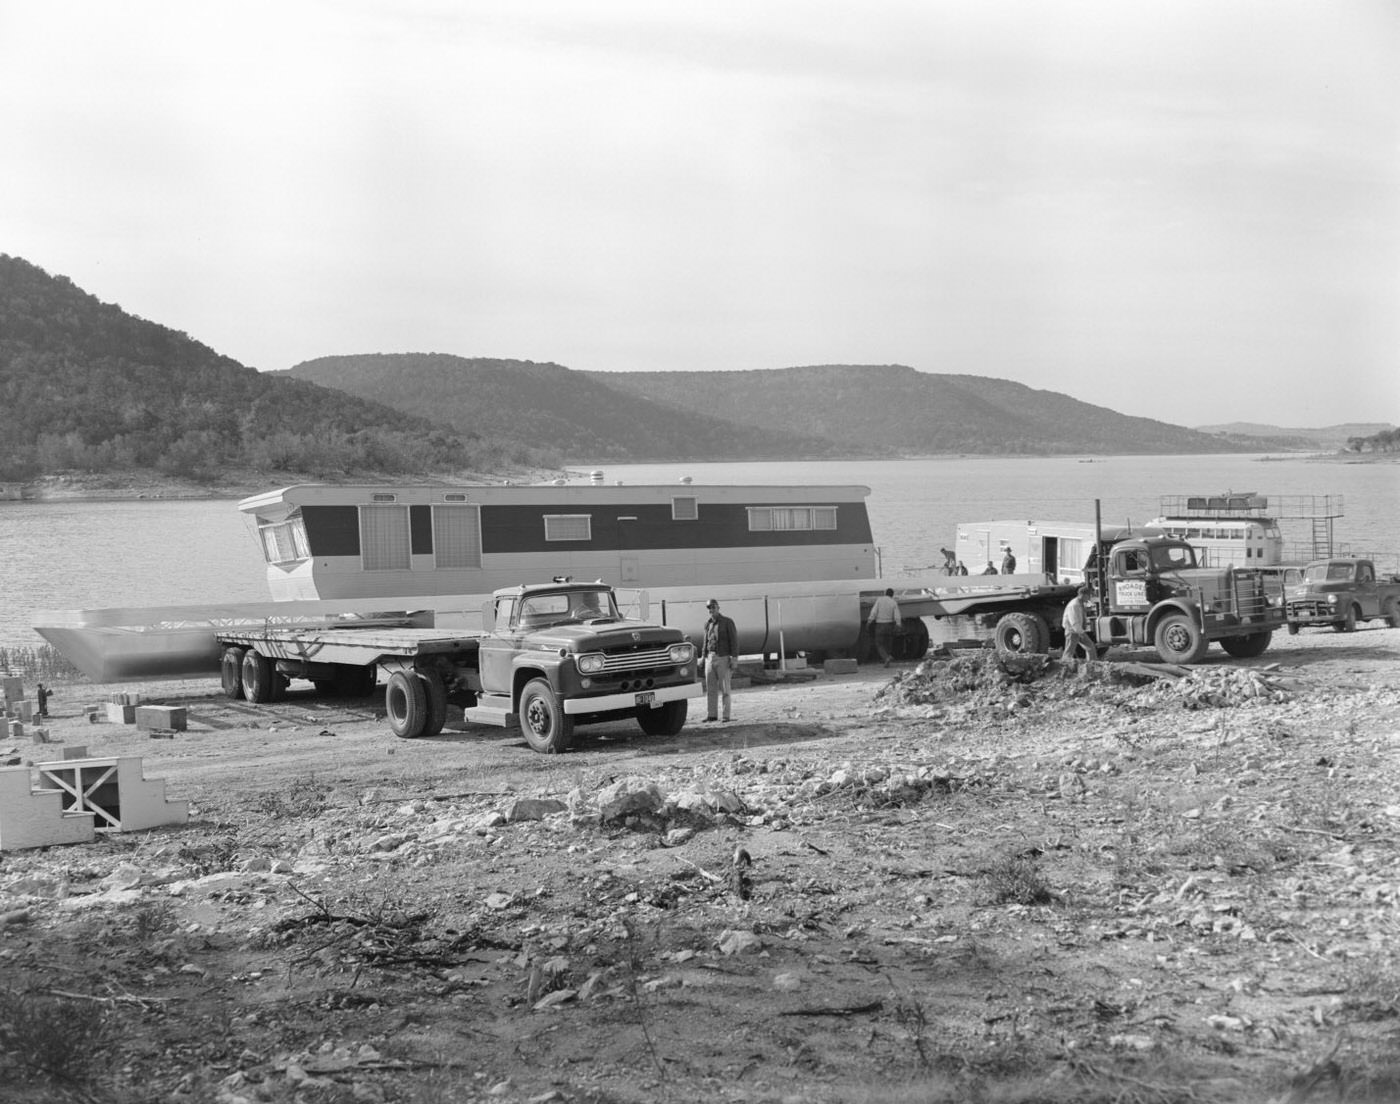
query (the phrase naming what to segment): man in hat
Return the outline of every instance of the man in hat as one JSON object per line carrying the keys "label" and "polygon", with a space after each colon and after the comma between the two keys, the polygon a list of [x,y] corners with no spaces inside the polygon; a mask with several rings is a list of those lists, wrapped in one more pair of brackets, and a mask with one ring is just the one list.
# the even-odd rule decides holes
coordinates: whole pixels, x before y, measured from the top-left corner
{"label": "man in hat", "polygon": [[1074,596],[1065,607],[1062,617],[1062,624],[1065,640],[1061,661],[1068,662],[1075,659],[1077,649],[1082,648],[1088,661],[1096,658],[1096,650],[1093,642],[1087,633],[1087,618],[1084,600],[1088,593],[1088,585],[1081,585]]}
{"label": "man in hat", "polygon": [[[734,621],[721,613],[718,601],[712,597],[706,602],[710,617],[706,624],[702,652],[707,700],[707,722],[722,720],[728,722],[731,718],[731,676],[738,657],[737,629]],[[717,710],[722,705],[722,719]]]}

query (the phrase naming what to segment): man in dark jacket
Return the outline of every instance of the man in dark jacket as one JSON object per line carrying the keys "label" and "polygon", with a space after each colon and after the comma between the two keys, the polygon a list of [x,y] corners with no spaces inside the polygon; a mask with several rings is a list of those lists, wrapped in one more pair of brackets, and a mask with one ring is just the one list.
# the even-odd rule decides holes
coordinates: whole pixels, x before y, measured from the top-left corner
{"label": "man in dark jacket", "polygon": [[[706,624],[702,653],[707,700],[707,722],[731,720],[731,676],[738,657],[737,629],[734,621],[720,612],[718,600],[711,598],[707,603],[709,618]],[[722,704],[722,719],[717,709]]]}

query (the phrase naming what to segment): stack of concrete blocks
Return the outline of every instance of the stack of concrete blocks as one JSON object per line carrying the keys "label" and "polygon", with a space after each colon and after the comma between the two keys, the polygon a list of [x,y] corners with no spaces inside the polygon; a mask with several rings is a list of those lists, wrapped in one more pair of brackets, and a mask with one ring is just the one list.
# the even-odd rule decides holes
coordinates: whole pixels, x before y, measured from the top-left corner
{"label": "stack of concrete blocks", "polygon": [[32,767],[0,768],[0,851],[94,841],[97,832],[138,831],[170,824],[182,824],[188,821],[188,802],[166,800],[164,780],[145,780],[139,757],[88,757],[86,747],[63,748],[63,759],[36,764]]}
{"label": "stack of concrete blocks", "polygon": [[127,724],[136,724],[136,709],[141,703],[141,694],[133,692],[118,692],[110,695],[105,705],[106,718],[110,723]]}
{"label": "stack of concrete blocks", "polygon": [[23,683],[21,678],[7,674],[0,677],[0,692],[3,692],[3,724],[5,735],[9,740],[18,740],[24,737],[23,723],[19,714],[19,705],[24,699]]}

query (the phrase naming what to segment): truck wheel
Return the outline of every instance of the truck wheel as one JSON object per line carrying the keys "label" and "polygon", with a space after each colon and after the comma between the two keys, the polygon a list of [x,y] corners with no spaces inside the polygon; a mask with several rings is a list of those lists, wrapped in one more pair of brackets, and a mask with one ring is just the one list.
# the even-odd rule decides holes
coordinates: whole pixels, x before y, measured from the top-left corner
{"label": "truck wheel", "polygon": [[245,696],[248,701],[259,704],[271,702],[278,696],[276,692],[277,677],[270,660],[250,648],[243,656],[241,668],[242,680]]}
{"label": "truck wheel", "polygon": [[1049,630],[1044,621],[1038,614],[1018,612],[1007,614],[998,620],[994,628],[994,644],[997,651],[1002,654],[1019,655],[1044,653],[1048,646]]}
{"label": "truck wheel", "polygon": [[1343,619],[1333,623],[1334,632],[1343,633],[1350,633],[1355,631],[1357,620],[1357,611],[1355,605],[1349,605]]}
{"label": "truck wheel", "polygon": [[221,658],[221,684],[223,693],[227,698],[235,700],[243,699],[245,695],[242,677],[242,668],[244,649],[234,646],[224,648]]}
{"label": "truck wheel", "polygon": [[1206,654],[1209,644],[1192,618],[1185,614],[1177,613],[1165,617],[1158,623],[1154,636],[1155,649],[1163,661],[1182,664],[1192,664],[1197,662]]}
{"label": "truck wheel", "polygon": [[1223,649],[1231,656],[1237,658],[1252,658],[1263,654],[1267,649],[1271,641],[1272,631],[1262,631],[1244,636],[1222,639],[1220,643]]}
{"label": "truck wheel", "polygon": [[555,693],[546,680],[536,678],[526,685],[521,695],[519,711],[521,731],[528,745],[534,750],[544,753],[561,753],[568,750],[572,742],[574,725],[573,719],[565,713]]}
{"label": "truck wheel", "polygon": [[921,618],[909,618],[904,621],[905,627],[903,632],[896,635],[894,643],[895,658],[902,661],[920,661],[927,654],[929,646],[929,633],[928,628]]}
{"label": "truck wheel", "polygon": [[400,738],[411,739],[424,735],[429,719],[428,689],[425,682],[418,675],[396,670],[390,677],[385,692],[385,708],[392,732]]}
{"label": "truck wheel", "polygon": [[447,712],[447,690],[441,674],[436,671],[418,671],[418,676],[425,686],[427,698],[427,720],[421,736],[435,736],[441,732],[445,724]]}
{"label": "truck wheel", "polygon": [[1383,608],[1383,614],[1388,625],[1393,628],[1400,628],[1400,598],[1394,597],[1390,597],[1386,602]]}
{"label": "truck wheel", "polygon": [[639,705],[636,712],[637,721],[645,734],[655,736],[673,736],[681,732],[686,722],[688,711],[688,700],[682,699],[654,708]]}

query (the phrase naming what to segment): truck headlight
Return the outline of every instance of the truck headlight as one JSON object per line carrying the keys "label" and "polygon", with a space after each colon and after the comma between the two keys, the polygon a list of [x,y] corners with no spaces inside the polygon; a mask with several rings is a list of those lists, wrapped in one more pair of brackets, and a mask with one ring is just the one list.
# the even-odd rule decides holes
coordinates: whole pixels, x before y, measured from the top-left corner
{"label": "truck headlight", "polygon": [[1329,605],[1333,605],[1337,604],[1338,596],[1334,593],[1327,595],[1327,601]]}
{"label": "truck headlight", "polygon": [[694,657],[694,646],[687,642],[671,645],[668,653],[671,662],[677,665],[686,664]]}
{"label": "truck headlight", "polygon": [[605,665],[605,656],[601,653],[587,653],[579,656],[576,661],[579,672],[583,674],[595,674],[601,672]]}

